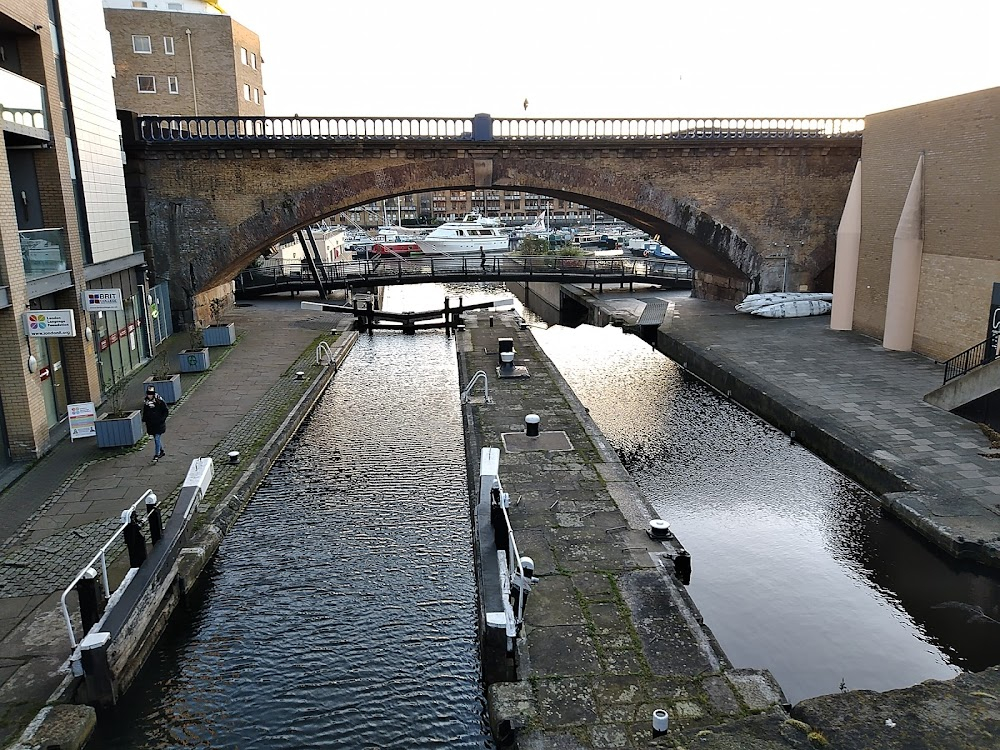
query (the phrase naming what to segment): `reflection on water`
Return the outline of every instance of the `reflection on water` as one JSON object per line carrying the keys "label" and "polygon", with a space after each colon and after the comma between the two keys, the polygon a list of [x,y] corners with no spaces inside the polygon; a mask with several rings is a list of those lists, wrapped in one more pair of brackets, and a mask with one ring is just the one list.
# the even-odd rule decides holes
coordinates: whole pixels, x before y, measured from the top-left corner
{"label": "reflection on water", "polygon": [[[97,748],[489,748],[478,657],[476,604],[464,448],[453,342],[437,331],[411,336],[381,331],[361,339],[312,416],[279,459],[207,571],[208,583],[190,619],[173,630],[115,714],[102,720]],[[386,302],[386,308],[399,309],[414,302],[413,291]],[[438,307],[444,294],[438,288],[433,304],[404,309]]]}
{"label": "reflection on water", "polygon": [[661,517],[667,519],[693,558],[692,595],[734,665],[770,668],[790,700],[849,689],[890,689],[1000,663],[1000,623],[1000,589],[997,582],[946,559],[882,513],[872,497],[785,436],[697,382],[686,381],[676,365],[635,338],[614,328],[536,331],[537,338],[585,404]]}

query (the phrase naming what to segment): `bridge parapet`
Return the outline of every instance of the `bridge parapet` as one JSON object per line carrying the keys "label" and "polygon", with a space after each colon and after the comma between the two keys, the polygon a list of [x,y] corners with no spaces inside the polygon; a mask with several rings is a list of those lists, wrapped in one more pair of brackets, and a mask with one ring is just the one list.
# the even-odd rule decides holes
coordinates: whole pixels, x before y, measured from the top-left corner
{"label": "bridge parapet", "polygon": [[538,141],[577,143],[581,141],[766,141],[770,140],[827,141],[831,139],[861,139],[865,121],[860,118],[494,118],[487,114],[478,114],[473,118],[342,117],[174,117],[146,116],[136,118],[135,140],[144,143],[293,141],[298,142],[361,141],[456,142]]}

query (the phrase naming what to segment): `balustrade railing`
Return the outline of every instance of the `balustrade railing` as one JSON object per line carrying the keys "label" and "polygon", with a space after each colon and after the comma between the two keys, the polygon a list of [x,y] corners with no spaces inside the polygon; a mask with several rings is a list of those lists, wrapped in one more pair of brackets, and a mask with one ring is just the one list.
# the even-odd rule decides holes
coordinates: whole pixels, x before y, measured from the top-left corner
{"label": "balustrade railing", "polygon": [[2,68],[0,68],[0,127],[4,127],[6,122],[38,130],[48,130],[45,87]]}
{"label": "balustrade railing", "polygon": [[48,228],[33,230],[19,230],[22,260],[26,280],[30,280],[54,273],[60,273],[67,270],[67,257],[65,234],[63,228]]}
{"label": "balustrade railing", "polygon": [[137,118],[137,137],[142,142],[273,141],[385,140],[390,141],[567,141],[693,141],[790,139],[817,140],[836,138],[861,138],[865,120],[858,118],[493,118],[488,115],[478,115],[473,118],[315,117],[166,117],[150,116]]}
{"label": "balustrade railing", "polygon": [[944,383],[962,375],[992,360],[994,358],[989,355],[993,352],[992,343],[995,347],[995,342],[986,340],[945,361]]}

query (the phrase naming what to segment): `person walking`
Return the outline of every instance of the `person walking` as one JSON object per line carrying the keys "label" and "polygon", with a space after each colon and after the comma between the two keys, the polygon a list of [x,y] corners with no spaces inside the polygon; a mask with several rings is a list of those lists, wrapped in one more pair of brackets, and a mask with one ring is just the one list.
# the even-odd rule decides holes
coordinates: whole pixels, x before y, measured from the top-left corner
{"label": "person walking", "polygon": [[142,411],[142,420],[146,427],[147,433],[153,437],[154,449],[153,462],[166,455],[162,443],[162,436],[166,428],[166,419],[169,412],[169,408],[161,396],[157,393],[151,384],[147,389]]}
{"label": "person walking", "polygon": [[481,246],[480,249],[481,269],[484,273],[486,270],[486,254],[483,246]]}

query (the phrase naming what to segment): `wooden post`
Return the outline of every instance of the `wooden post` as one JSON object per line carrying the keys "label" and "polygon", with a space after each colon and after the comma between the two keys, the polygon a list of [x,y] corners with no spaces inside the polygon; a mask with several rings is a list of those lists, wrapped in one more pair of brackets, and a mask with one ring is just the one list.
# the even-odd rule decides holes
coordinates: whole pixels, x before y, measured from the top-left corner
{"label": "wooden post", "polygon": [[102,593],[99,588],[97,571],[93,568],[88,568],[75,587],[78,595],[82,627],[85,635],[99,621],[105,607],[105,603]]}

